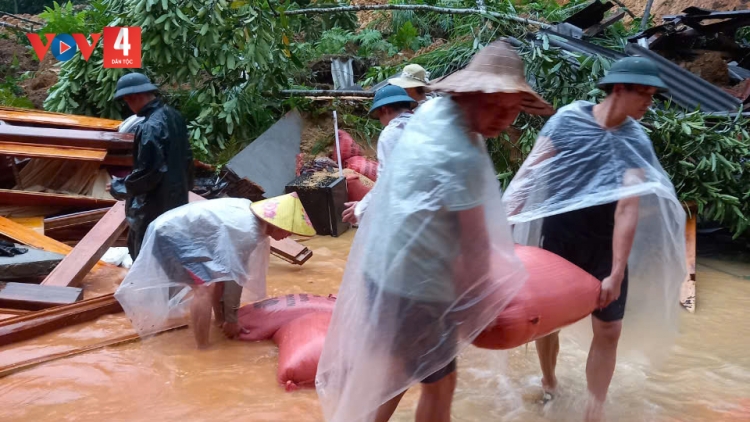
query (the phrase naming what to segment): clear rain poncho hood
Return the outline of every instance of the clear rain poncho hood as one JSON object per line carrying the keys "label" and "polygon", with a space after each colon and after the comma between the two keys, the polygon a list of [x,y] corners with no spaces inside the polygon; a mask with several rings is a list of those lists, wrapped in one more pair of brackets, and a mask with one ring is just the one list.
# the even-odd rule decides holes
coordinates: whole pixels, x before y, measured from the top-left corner
{"label": "clear rain poncho hood", "polygon": [[251,212],[249,199],[224,198],[194,202],[172,210],[160,216],[148,227],[141,252],[115,294],[138,334],[144,336],[168,327],[188,316],[191,286],[194,282],[188,271],[206,283],[234,281],[250,292],[254,299],[264,298],[266,291],[266,276],[270,253],[270,239],[264,232],[265,225]]}
{"label": "clear rain poncho hood", "polygon": [[[628,262],[629,282],[623,327],[618,354],[626,360],[643,363],[655,363],[665,357],[677,333],[679,314],[679,290],[687,275],[684,232],[686,215],[668,176],[659,163],[650,140],[637,121],[630,119],[616,128],[605,130],[594,120],[591,102],[579,101],[560,109],[545,125],[534,147],[503,196],[516,243],[539,247],[542,223],[545,217],[614,202],[627,197],[639,197],[638,221],[634,240]],[[570,330],[582,347],[588,348],[591,337],[591,325],[588,318]]]}
{"label": "clear rain poncho hood", "polygon": [[[414,114],[393,151],[387,167],[372,192],[372,200],[355,237],[318,368],[316,385],[326,420],[330,422],[367,422],[372,420],[378,407],[448,364],[502,311],[526,280],[525,270],[516,256],[501,200],[500,187],[482,138],[469,134],[462,112],[449,96],[428,101]],[[428,308],[428,314],[412,312],[417,308]]]}

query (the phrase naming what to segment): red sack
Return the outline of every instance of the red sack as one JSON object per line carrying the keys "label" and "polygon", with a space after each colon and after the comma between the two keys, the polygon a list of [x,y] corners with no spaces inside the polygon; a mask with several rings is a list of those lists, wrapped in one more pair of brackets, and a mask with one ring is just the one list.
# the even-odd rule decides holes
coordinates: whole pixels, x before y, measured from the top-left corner
{"label": "red sack", "polygon": [[589,315],[597,308],[601,285],[600,281],[580,268],[559,256],[540,248],[516,245],[515,250],[517,255],[523,263],[529,275],[529,279],[507,307],[502,311],[493,324],[483,331],[473,342],[475,346],[487,349],[511,349],[535,340],[582,319]]}
{"label": "red sack", "polygon": [[364,157],[356,156],[346,160],[345,167],[363,175],[373,181],[377,181],[377,174],[378,162],[374,160],[370,160]]}
{"label": "red sack", "polygon": [[316,372],[323,348],[327,331],[332,317],[332,312],[313,312],[298,318],[282,326],[273,337],[273,341],[279,346],[279,359],[277,373],[277,381],[284,386],[287,391],[294,391],[301,387],[314,387]]}
{"label": "red sack", "polygon": [[374,186],[374,182],[368,178],[350,169],[345,169],[344,174],[346,178],[348,195],[348,201],[361,201]]}
{"label": "red sack", "polygon": [[[338,130],[339,138],[339,143],[341,151],[341,161],[344,162],[350,158],[356,156],[360,156],[362,153],[362,149],[353,139],[348,133],[340,129]],[[338,157],[336,149],[334,143],[334,148],[333,152],[332,157],[334,161],[338,162]]]}
{"label": "red sack", "polygon": [[310,313],[323,311],[332,312],[335,304],[335,296],[322,297],[318,295],[302,294],[292,294],[284,296],[270,298],[243,306],[238,311],[238,322],[242,329],[238,339],[246,341],[256,341],[269,339],[284,325],[295,319]]}

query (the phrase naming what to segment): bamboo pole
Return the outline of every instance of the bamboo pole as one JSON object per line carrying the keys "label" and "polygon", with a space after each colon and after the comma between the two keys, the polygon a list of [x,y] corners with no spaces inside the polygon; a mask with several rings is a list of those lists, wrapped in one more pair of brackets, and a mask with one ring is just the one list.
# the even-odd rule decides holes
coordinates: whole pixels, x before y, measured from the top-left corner
{"label": "bamboo pole", "polygon": [[[142,338],[137,334],[129,334],[123,336],[82,347],[71,350],[40,357],[31,359],[0,367],[0,378],[49,362],[108,347],[124,344],[140,340]],[[154,335],[187,327],[187,324],[180,324],[154,333]]]}
{"label": "bamboo pole", "polygon": [[311,8],[307,8],[287,11],[283,12],[287,15],[301,15],[314,14],[337,13],[384,10],[397,10],[420,11],[448,14],[485,14],[503,20],[508,20],[530,25],[534,25],[546,29],[552,27],[549,24],[521,17],[490,11],[483,12],[478,8],[470,8],[462,9],[458,8],[440,7],[428,5],[416,4],[412,5],[394,4],[385,4],[381,5],[363,5]]}

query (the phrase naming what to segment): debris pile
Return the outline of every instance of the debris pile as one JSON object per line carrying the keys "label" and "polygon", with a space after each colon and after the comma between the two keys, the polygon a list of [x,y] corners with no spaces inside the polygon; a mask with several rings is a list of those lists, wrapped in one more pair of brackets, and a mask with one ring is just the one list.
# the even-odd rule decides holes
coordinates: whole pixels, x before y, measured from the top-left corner
{"label": "debris pile", "polygon": [[[127,228],[125,202],[112,199],[106,187],[113,175],[124,176],[132,169],[133,134],[117,132],[121,121],[0,107],[0,211],[0,345],[21,341],[71,325],[92,320],[106,314],[122,312],[121,306],[111,294],[123,279],[132,260],[121,248],[126,246]],[[270,242],[272,254],[292,264],[301,265],[311,258],[313,251],[291,239]],[[195,164],[209,182],[199,184],[196,190],[218,196],[225,195],[228,182],[212,183],[221,179],[209,165]],[[204,200],[201,196],[191,192],[190,201]],[[0,368],[0,376],[7,374],[15,368]]]}

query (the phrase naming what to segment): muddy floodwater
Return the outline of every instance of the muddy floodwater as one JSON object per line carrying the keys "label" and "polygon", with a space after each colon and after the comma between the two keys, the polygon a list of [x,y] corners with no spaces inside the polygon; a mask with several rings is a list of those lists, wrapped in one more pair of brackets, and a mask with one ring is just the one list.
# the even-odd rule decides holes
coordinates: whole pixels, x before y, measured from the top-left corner
{"label": "muddy floodwater", "polygon": [[[189,330],[181,329],[143,341],[105,348],[44,364],[0,378],[0,421],[276,421],[315,422],[323,420],[314,389],[288,393],[276,383],[277,349],[273,342],[244,343],[224,340],[219,332],[212,332],[212,348],[197,352]],[[750,276],[750,265],[698,259],[697,313],[682,312],[681,334],[669,362],[656,372],[646,373],[637,368],[620,365],[616,370],[607,407],[608,421],[719,422],[750,422]],[[506,353],[469,349],[459,358],[459,382],[453,409],[453,421],[580,421],[585,387],[585,351],[564,340],[558,370],[561,391],[555,401],[545,406],[538,404],[540,373],[533,344]],[[306,292],[317,294],[335,293],[342,277],[353,231],[339,238],[318,237],[304,242],[315,254],[302,268],[273,258],[268,278],[268,295]],[[0,366],[90,345],[133,333],[122,314],[103,317],[95,322],[72,327],[36,339],[0,349]],[[412,421],[418,386],[406,396],[393,421]]]}

